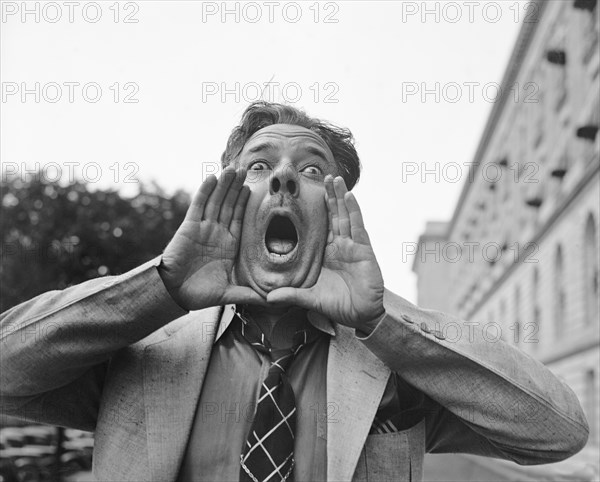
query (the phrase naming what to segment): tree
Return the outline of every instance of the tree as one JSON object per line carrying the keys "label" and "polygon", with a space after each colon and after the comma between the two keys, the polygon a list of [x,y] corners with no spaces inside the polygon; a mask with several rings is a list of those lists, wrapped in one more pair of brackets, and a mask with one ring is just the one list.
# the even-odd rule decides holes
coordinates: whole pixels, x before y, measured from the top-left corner
{"label": "tree", "polygon": [[182,221],[190,202],[189,194],[178,190],[171,198],[155,183],[149,186],[141,185],[139,194],[129,200],[113,190],[91,190],[88,184],[79,181],[66,186],[46,181],[39,174],[26,181],[16,178],[2,179],[0,185],[2,202],[0,224],[2,234],[0,280],[0,312],[48,290],[61,289],[99,276],[123,273],[160,254]]}

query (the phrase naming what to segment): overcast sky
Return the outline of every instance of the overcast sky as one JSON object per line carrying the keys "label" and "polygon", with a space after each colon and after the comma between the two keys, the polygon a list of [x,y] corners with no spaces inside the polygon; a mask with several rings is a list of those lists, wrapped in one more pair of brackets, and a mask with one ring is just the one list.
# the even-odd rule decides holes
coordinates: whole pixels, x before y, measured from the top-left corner
{"label": "overcast sky", "polygon": [[[1,65],[2,84],[1,153],[4,169],[19,170],[39,163],[48,177],[68,180],[69,173],[95,181],[99,187],[117,186],[127,193],[136,193],[137,183],[122,183],[128,174],[157,182],[169,191],[181,188],[193,192],[206,174],[215,171],[229,133],[247,104],[261,94],[267,100],[293,103],[313,115],[352,129],[363,165],[363,176],[355,190],[388,288],[416,302],[415,276],[411,271],[413,256],[405,256],[423,230],[427,220],[449,220],[467,175],[464,163],[471,162],[524,15],[533,15],[526,2],[249,2],[228,2],[226,12],[222,2],[28,2],[25,16],[20,2],[2,2]],[[424,166],[431,171],[424,179]]]}

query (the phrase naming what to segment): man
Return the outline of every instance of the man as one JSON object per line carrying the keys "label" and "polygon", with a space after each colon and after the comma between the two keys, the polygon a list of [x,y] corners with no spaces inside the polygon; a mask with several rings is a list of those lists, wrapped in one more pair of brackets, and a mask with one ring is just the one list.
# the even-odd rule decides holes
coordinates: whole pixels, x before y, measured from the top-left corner
{"label": "man", "polygon": [[[538,362],[502,342],[486,342],[477,327],[438,312],[420,309],[386,289],[355,197],[349,191],[358,179],[360,167],[350,132],[321,122],[290,106],[257,102],[249,107],[228,141],[221,178],[210,176],[199,187],[183,223],[161,257],[123,275],[93,280],[60,292],[46,293],[2,315],[2,411],[33,420],[95,431],[94,474],[101,480],[279,480],[421,480],[424,452],[464,452],[513,460],[520,464],[549,463],[567,458],[584,447],[589,429],[575,394]],[[453,327],[452,341],[444,337],[448,325]]]}

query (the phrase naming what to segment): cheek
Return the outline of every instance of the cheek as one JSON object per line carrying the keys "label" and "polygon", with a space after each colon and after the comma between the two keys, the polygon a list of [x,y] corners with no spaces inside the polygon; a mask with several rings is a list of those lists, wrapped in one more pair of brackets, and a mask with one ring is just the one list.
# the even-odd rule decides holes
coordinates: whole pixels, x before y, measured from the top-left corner
{"label": "cheek", "polygon": [[316,242],[323,242],[326,240],[328,229],[328,213],[324,195],[325,191],[323,190],[318,192],[313,196],[306,212],[309,214],[310,221],[309,228],[312,235],[313,235]]}
{"label": "cheek", "polygon": [[245,183],[250,189],[250,195],[246,205],[243,223],[246,224],[254,224],[255,222],[256,216],[266,192],[268,192],[268,185],[263,182],[250,182],[246,181]]}
{"label": "cheek", "polygon": [[270,171],[261,171],[251,170],[247,171],[247,175],[244,184],[248,186],[252,192],[261,192],[268,191],[271,178],[272,174]]}

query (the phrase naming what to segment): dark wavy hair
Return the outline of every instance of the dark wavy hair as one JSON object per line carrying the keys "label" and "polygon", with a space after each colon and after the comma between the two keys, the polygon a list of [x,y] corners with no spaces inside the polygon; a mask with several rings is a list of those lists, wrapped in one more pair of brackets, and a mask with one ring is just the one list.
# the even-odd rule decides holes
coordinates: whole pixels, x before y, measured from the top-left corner
{"label": "dark wavy hair", "polygon": [[267,126],[277,124],[288,124],[301,126],[314,132],[321,137],[331,150],[338,167],[340,173],[350,191],[358,181],[360,176],[361,166],[357,152],[354,145],[354,138],[350,130],[335,126],[327,122],[310,117],[303,111],[293,106],[261,101],[257,101],[249,105],[242,115],[240,124],[234,128],[227,142],[226,148],[221,157],[222,166],[226,167],[240,155],[246,143],[254,133]]}

